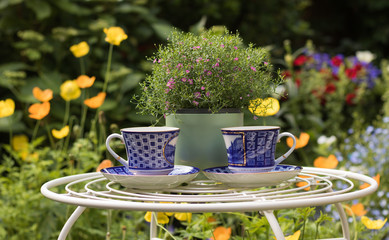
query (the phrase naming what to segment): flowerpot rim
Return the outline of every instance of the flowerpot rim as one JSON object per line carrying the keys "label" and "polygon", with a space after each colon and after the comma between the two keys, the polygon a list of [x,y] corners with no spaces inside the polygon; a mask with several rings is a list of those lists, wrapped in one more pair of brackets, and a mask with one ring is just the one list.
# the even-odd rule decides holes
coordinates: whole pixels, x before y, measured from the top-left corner
{"label": "flowerpot rim", "polygon": [[[212,110],[211,109],[199,108],[200,109],[193,108],[189,108],[187,109],[180,109],[175,112],[175,114],[212,114],[229,113],[242,113],[242,111],[240,109],[236,108],[223,108],[221,109],[217,112],[212,112]],[[172,115],[174,115],[173,113]]]}

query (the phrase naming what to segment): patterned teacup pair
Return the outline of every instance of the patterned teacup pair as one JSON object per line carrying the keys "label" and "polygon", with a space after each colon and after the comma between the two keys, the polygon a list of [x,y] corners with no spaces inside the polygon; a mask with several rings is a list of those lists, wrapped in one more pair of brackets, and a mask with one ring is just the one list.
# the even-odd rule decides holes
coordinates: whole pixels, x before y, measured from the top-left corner
{"label": "patterned teacup pair", "polygon": [[[113,157],[135,174],[146,175],[167,174],[173,170],[174,166],[175,147],[178,139],[179,128],[169,127],[136,127],[121,129],[121,134],[111,134],[106,141],[106,147]],[[226,145],[228,160],[228,165],[231,171],[236,172],[264,172],[272,170],[277,165],[287,158],[294,150],[296,143],[296,138],[290,133],[286,132],[279,134],[280,128],[276,126],[251,126],[249,127],[238,127],[224,128],[221,130]],[[292,137],[294,144],[285,154],[275,160],[276,143],[284,136]],[[112,150],[109,144],[112,138],[119,138],[124,142],[126,149],[128,162],[122,158]]]}

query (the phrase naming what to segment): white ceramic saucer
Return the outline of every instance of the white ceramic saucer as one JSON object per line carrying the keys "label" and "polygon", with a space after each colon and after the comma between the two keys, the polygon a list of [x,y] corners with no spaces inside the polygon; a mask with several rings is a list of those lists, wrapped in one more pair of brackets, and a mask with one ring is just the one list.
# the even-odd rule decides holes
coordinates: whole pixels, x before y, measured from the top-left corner
{"label": "white ceramic saucer", "polygon": [[296,176],[303,168],[299,166],[283,165],[278,165],[270,171],[266,172],[242,173],[236,173],[231,171],[227,166],[223,167],[217,167],[205,169],[203,171],[208,178],[217,182],[220,182],[230,187],[234,187],[254,188],[268,186],[273,186],[292,178]]}
{"label": "white ceramic saucer", "polygon": [[172,188],[178,186],[183,183],[188,182],[195,178],[199,172],[198,168],[190,166],[179,165],[175,165],[174,169],[167,175],[136,175],[128,170],[125,166],[119,166],[102,169],[101,172],[105,177],[111,181],[118,183],[127,188],[150,189],[155,189]]}

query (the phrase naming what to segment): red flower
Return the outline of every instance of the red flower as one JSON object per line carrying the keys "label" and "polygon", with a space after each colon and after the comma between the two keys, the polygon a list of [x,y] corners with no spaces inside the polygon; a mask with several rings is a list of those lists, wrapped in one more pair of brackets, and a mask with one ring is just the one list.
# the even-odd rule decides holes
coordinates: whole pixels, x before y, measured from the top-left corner
{"label": "red flower", "polygon": [[330,94],[336,91],[336,86],[332,83],[330,83],[326,85],[325,92],[326,93]]}
{"label": "red flower", "polygon": [[294,66],[300,66],[304,64],[305,64],[305,63],[308,59],[305,55],[301,55],[297,57],[294,61]]}
{"label": "red flower", "polygon": [[331,63],[335,66],[338,67],[343,63],[342,59],[338,56],[336,56],[331,59]]}
{"label": "red flower", "polygon": [[297,88],[299,88],[301,84],[301,79],[300,78],[296,78],[295,81]]}
{"label": "red flower", "polygon": [[346,72],[347,77],[352,78],[350,79],[355,79],[358,73],[362,68],[362,65],[360,64],[355,65],[353,68],[349,69],[346,69],[345,74]]}
{"label": "red flower", "polygon": [[347,105],[354,105],[355,103],[354,104],[354,100],[356,96],[356,94],[354,93],[349,93],[348,95],[347,93],[345,100]]}
{"label": "red flower", "polygon": [[291,77],[291,75],[290,71],[286,70],[282,72],[281,75],[285,78]]}

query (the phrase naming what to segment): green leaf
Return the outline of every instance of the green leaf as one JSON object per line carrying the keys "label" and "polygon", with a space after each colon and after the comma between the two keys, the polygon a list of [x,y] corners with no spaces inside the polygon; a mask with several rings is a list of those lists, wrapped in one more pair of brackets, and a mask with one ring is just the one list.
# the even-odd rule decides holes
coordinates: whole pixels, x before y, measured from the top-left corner
{"label": "green leaf", "polygon": [[139,85],[139,82],[144,79],[145,75],[141,73],[133,73],[135,74],[130,74],[126,77],[121,86],[121,92],[125,92],[131,90]]}
{"label": "green leaf", "polygon": [[33,10],[38,20],[42,20],[49,17],[51,14],[51,7],[47,2],[38,0],[27,0],[29,1],[25,1],[25,2],[27,6],[28,7]]}

